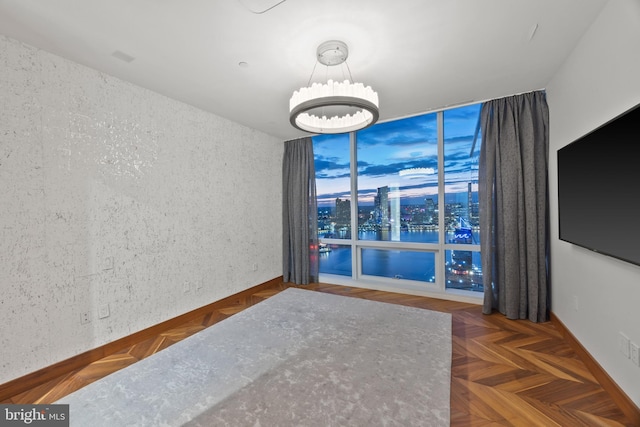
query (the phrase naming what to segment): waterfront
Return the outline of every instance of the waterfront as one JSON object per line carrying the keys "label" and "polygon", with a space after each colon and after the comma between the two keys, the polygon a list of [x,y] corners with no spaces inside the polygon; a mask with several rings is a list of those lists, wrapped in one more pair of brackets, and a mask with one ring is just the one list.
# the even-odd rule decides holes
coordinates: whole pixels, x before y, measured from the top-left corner
{"label": "waterfront", "polygon": [[[394,250],[374,248],[363,248],[362,255],[362,273],[366,275],[431,283],[435,282],[435,256],[433,252],[410,250]],[[482,277],[480,252],[460,250],[455,251],[445,250],[446,288],[452,288],[482,291]],[[320,254],[320,273],[325,274],[333,274],[345,276],[352,276],[352,254],[351,247],[346,240],[347,245],[333,244],[328,245],[331,251]],[[400,242],[438,243],[438,231],[421,231],[415,232],[401,231]],[[379,240],[380,235],[372,231],[359,232],[359,240]],[[450,231],[446,237],[447,241],[453,241],[454,233]],[[473,241],[479,241],[478,233],[474,231]]]}

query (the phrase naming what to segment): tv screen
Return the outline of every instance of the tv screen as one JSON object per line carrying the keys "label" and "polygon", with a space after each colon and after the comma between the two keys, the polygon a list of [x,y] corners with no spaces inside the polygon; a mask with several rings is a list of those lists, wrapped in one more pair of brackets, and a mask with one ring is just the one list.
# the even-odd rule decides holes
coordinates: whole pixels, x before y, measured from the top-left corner
{"label": "tv screen", "polygon": [[585,248],[632,263],[640,265],[640,110],[639,105],[557,151],[558,168],[558,188],[559,234],[560,239]]}

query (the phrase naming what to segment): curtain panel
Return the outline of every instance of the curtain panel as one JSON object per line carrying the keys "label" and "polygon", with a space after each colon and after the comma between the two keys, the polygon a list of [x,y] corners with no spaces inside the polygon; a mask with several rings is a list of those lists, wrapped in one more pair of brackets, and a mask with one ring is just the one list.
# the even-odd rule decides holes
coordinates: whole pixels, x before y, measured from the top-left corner
{"label": "curtain panel", "polygon": [[317,282],[319,271],[317,220],[317,204],[313,145],[311,137],[307,137],[285,142],[285,147],[283,163],[283,281],[297,284],[306,284]]}
{"label": "curtain panel", "polygon": [[548,108],[544,91],[539,91],[485,102],[481,111],[482,145],[479,163],[479,195],[482,262],[484,281],[484,299],[483,312],[487,314],[497,310],[511,319],[528,319],[534,322],[548,321],[549,301],[549,281],[548,258],[549,253],[548,206],[548,167],[549,149]]}

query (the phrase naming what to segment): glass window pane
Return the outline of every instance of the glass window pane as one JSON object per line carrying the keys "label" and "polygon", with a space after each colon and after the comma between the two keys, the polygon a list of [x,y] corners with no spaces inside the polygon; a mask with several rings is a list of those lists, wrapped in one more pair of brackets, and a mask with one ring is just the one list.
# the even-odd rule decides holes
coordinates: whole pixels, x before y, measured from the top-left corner
{"label": "glass window pane", "polygon": [[[483,292],[480,252],[475,250],[480,243],[478,197],[478,164],[481,139],[478,123],[481,104],[477,104],[374,125],[354,134],[323,135],[313,136],[318,200],[318,229],[321,240],[320,273],[353,277],[352,260],[362,267],[362,275],[401,279],[426,283],[444,283],[447,289],[461,289]],[[442,163],[438,164],[438,131],[439,113],[442,117],[444,139]],[[431,246],[427,249],[406,248],[405,243],[419,243],[440,244],[441,233],[448,250],[441,246]],[[438,167],[442,172],[444,193],[439,206]],[[355,185],[352,189],[351,164],[357,160]],[[374,241],[395,241],[394,245],[372,247]],[[367,246],[351,253],[358,243],[352,240],[367,240]],[[438,265],[438,272],[443,271],[445,277],[436,278],[435,258],[446,265]],[[351,159],[351,141],[355,141],[356,159]],[[359,228],[352,232],[351,221]],[[445,221],[439,224],[439,213]],[[351,218],[352,209],[357,218]]]}
{"label": "glass window pane", "polygon": [[356,133],[358,171],[357,184],[358,201],[358,239],[365,240],[413,242],[438,243],[438,208],[437,115],[434,113],[375,125]]}
{"label": "glass window pane", "polygon": [[351,209],[350,176],[350,134],[340,134],[338,135],[320,135],[312,137],[315,161],[317,201],[318,207],[318,230],[320,238],[328,238],[351,239],[350,213]]}
{"label": "glass window pane", "polygon": [[445,191],[445,223],[446,239],[447,243],[480,244],[479,227],[478,182],[478,163],[481,140],[478,124],[481,104],[467,106],[444,111],[444,169]]}
{"label": "glass window pane", "polygon": [[476,251],[458,250],[445,250],[445,274],[446,288],[451,289],[460,289],[474,291],[483,292],[483,278],[480,252]]}
{"label": "glass window pane", "polygon": [[435,281],[435,254],[431,252],[418,251],[396,250],[362,248],[362,274],[390,278],[420,281],[434,283]]}
{"label": "glass window pane", "polygon": [[321,242],[319,250],[319,269],[321,274],[331,274],[348,276],[352,276],[352,263],[351,246],[347,245],[327,244]]}

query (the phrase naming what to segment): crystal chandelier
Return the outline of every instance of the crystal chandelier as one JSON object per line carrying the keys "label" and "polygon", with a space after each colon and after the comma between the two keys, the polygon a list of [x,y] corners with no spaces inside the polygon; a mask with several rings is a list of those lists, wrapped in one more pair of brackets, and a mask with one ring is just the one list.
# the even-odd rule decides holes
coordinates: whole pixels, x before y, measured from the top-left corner
{"label": "crystal chandelier", "polygon": [[[290,100],[290,122],[296,128],[313,133],[326,134],[335,134],[360,130],[372,125],[377,121],[379,116],[378,103],[378,94],[369,86],[365,86],[361,83],[354,83],[349,69],[349,80],[339,82],[329,79],[326,84],[314,83],[294,92]],[[339,41],[328,41],[320,45],[317,50],[317,61],[328,67],[345,63],[348,56],[348,49],[346,43]],[[309,81],[313,76],[313,71]]]}

